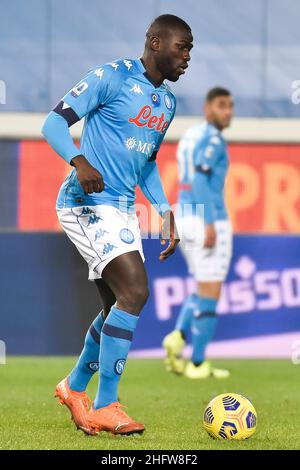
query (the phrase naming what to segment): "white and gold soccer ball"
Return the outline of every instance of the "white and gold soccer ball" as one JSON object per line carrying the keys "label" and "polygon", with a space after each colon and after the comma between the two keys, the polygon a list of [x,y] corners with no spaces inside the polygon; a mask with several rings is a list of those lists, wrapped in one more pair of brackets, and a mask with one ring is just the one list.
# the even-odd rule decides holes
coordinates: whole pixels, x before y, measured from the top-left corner
{"label": "white and gold soccer ball", "polygon": [[234,393],[224,393],[211,400],[204,411],[203,424],[204,428],[211,437],[215,439],[220,439],[241,440],[246,439],[253,435],[256,429],[257,423],[257,414],[255,408],[249,400],[241,395]]}

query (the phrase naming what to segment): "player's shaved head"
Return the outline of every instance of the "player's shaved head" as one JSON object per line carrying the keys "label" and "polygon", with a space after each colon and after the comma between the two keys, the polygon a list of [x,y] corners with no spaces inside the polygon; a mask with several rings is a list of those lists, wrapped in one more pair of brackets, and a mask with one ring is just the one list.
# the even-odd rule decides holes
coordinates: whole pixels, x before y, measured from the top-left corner
{"label": "player's shaved head", "polygon": [[169,14],[163,14],[154,19],[154,21],[150,25],[147,30],[146,34],[147,40],[154,36],[161,37],[165,37],[170,31],[174,31],[176,29],[182,29],[187,31],[191,33],[191,29],[189,25],[185,21],[179,17],[175,15]]}
{"label": "player's shaved head", "polygon": [[158,85],[165,79],[173,81],[177,81],[180,75],[184,74],[186,68],[190,59],[190,52],[193,46],[193,38],[190,26],[182,19],[175,15],[167,14],[163,14],[154,19],[148,28],[146,34],[146,40],[144,53],[142,59],[148,73]]}

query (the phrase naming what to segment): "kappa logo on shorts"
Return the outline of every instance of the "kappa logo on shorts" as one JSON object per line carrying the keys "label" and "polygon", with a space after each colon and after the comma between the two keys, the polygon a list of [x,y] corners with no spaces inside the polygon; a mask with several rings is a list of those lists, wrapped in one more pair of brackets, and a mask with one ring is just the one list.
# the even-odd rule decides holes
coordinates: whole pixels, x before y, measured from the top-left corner
{"label": "kappa logo on shorts", "polygon": [[125,243],[129,244],[133,243],[135,239],[133,234],[132,231],[127,228],[122,228],[119,234],[121,240]]}
{"label": "kappa logo on shorts", "polygon": [[104,235],[110,233],[106,230],[104,230],[100,228],[96,231],[95,236],[95,237],[94,241],[96,241],[104,236]]}
{"label": "kappa logo on shorts", "polygon": [[108,242],[108,243],[105,244],[103,250],[102,255],[105,255],[112,251],[114,249],[118,247],[114,245]]}
{"label": "kappa logo on shorts", "polygon": [[114,369],[115,367],[115,372],[119,375],[121,375],[124,369],[126,360],[124,359],[120,359],[116,361],[115,365]]}
{"label": "kappa logo on shorts", "polygon": [[82,211],[81,212],[80,216],[83,215],[94,214],[94,211],[92,210],[88,207],[83,207]]}
{"label": "kappa logo on shorts", "polygon": [[89,227],[89,225],[97,223],[100,220],[102,220],[101,217],[97,216],[95,214],[91,216],[90,215],[88,222],[87,226],[88,225]]}

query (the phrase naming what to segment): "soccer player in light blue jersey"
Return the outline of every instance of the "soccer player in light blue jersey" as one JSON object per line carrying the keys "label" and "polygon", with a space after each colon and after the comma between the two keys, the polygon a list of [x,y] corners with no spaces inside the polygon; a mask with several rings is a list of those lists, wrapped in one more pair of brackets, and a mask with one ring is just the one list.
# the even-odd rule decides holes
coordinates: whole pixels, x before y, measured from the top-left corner
{"label": "soccer player in light blue jersey", "polygon": [[[216,311],[222,285],[228,273],[232,251],[232,230],[225,205],[223,191],[228,165],[227,145],[222,135],[222,130],[230,125],[234,108],[232,96],[228,90],[218,87],[210,90],[207,95],[204,112],[206,121],[189,129],[180,141],[178,148],[178,157],[180,184],[177,219],[181,241],[181,248],[190,272],[197,282],[197,291],[185,300],[176,323],[175,330],[165,337],[163,344],[167,354],[166,361],[166,369],[193,379],[203,379],[213,376],[217,378],[225,378],[229,376],[229,371],[214,368],[209,361],[205,359],[205,351],[208,344],[213,338],[217,322]],[[181,355],[189,332],[192,336],[192,359],[186,364]]]}
{"label": "soccer player in light blue jersey", "polygon": [[[75,86],[63,98],[48,116],[44,124],[43,133],[52,148],[73,167],[60,189],[57,200],[57,214],[63,229],[87,262],[89,270],[89,279],[95,282],[102,300],[103,308],[92,324],[86,336],[83,350],[73,370],[56,386],[56,395],[70,410],[75,424],[88,434],[96,434],[104,430],[118,435],[144,432],[144,425],[135,421],[127,415],[118,400],[118,386],[125,364],[139,316],[148,296],[147,279],[138,220],[134,209],[135,189],[138,184],[163,219],[162,231],[163,245],[169,237],[169,245],[160,253],[160,260],[165,260],[174,252],[179,241],[173,215],[163,190],[156,162],[156,157],[165,134],[175,114],[176,103],[175,98],[164,80],[177,81],[187,68],[193,39],[190,27],[181,19],[173,15],[162,15],[154,20],[147,31],[144,52],[142,58],[117,60],[94,68]],[[69,132],[69,127],[82,118],[85,119],[79,150],[75,145]],[[92,376],[99,368],[99,387],[92,405],[86,392],[86,388]]]}

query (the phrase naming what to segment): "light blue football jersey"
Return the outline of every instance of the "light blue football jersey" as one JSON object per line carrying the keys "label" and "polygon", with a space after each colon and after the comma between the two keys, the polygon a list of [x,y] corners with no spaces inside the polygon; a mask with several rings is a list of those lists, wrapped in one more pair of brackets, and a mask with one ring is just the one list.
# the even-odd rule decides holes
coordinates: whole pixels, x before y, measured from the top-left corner
{"label": "light blue football jersey", "polygon": [[207,175],[216,220],[223,220],[228,218],[227,212],[224,200],[224,185],[229,163],[227,145],[220,131],[207,121],[203,123],[199,123],[187,130],[179,143],[177,151],[177,157],[179,172],[179,192],[178,203],[183,211],[184,204],[190,204],[193,208],[193,213],[196,213],[195,208],[196,204],[194,198],[192,188],[196,167],[198,167]]}
{"label": "light blue football jersey", "polygon": [[125,207],[133,206],[135,198],[135,190],[144,167],[149,160],[153,160],[162,142],[166,131],[174,116],[176,107],[176,99],[165,82],[156,88],[148,78],[144,67],[140,59],[120,59],[93,69],[71,90],[64,96],[62,105],[64,109],[70,107],[80,119],[86,117],[80,143],[80,149],[78,153],[83,154],[94,167],[102,174],[105,188],[103,192],[85,195],[81,186],[78,181],[75,168],[69,173],[61,187],[57,200],[57,208],[85,205],[107,204],[120,208],[120,200]]}

